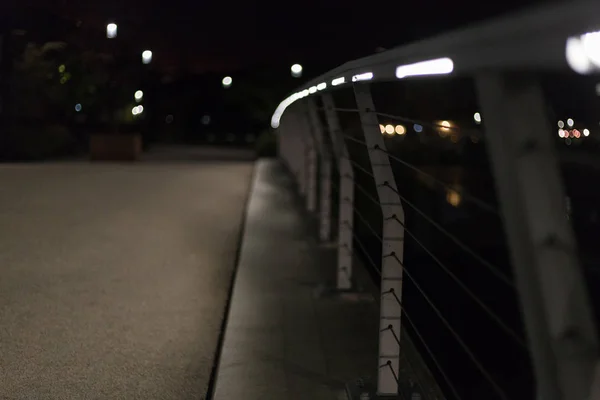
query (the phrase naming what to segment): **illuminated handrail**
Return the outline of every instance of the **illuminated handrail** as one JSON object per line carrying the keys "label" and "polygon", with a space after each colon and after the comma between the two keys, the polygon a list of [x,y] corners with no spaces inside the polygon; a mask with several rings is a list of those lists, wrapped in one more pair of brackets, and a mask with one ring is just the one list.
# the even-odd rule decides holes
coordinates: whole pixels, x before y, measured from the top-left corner
{"label": "illuminated handrail", "polygon": [[458,30],[348,62],[306,83],[280,103],[271,118],[271,127],[277,128],[284,110],[295,101],[320,91],[336,88],[355,81],[391,81],[412,76],[454,74],[468,74],[487,69],[522,69],[561,70],[570,68],[579,73],[584,74],[600,71],[600,2],[587,2],[565,3],[535,8],[518,14],[478,24],[468,28]]}

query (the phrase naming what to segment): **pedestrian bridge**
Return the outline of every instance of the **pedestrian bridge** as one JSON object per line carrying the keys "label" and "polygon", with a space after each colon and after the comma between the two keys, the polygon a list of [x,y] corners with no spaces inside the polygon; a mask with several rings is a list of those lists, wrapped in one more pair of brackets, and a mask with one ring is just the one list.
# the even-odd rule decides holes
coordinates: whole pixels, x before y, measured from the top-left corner
{"label": "pedestrian bridge", "polygon": [[[71,163],[0,166],[0,225],[3,237],[0,250],[0,397],[10,398],[271,399],[533,399],[557,400],[599,398],[597,316],[597,241],[600,231],[595,153],[600,135],[599,114],[592,112],[600,60],[600,3],[579,2],[545,7],[348,62],[307,83],[282,100],[271,121],[278,137],[278,159],[251,160],[238,154],[216,157],[191,151],[167,150],[134,165]],[[581,87],[594,94],[590,99],[567,91]]]}

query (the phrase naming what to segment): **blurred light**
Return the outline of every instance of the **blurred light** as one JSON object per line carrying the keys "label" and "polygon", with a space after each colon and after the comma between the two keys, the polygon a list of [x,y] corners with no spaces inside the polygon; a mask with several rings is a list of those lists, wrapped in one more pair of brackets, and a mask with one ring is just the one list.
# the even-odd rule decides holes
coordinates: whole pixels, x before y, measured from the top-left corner
{"label": "blurred light", "polygon": [[60,80],[61,85],[62,84],[65,84],[67,82],[67,78],[63,76]]}
{"label": "blurred light", "polygon": [[450,138],[450,139],[453,143],[457,143],[459,140],[459,138],[457,134],[452,134]]}
{"label": "blurred light", "polygon": [[589,137],[590,133],[589,129],[585,128],[587,129],[583,129],[583,135],[587,137],[588,135]]}
{"label": "blurred light", "polygon": [[144,95],[143,91],[141,90],[137,90],[134,94],[134,99],[138,102],[142,100]]}
{"label": "blurred light", "polygon": [[422,126],[418,124],[414,124],[413,127],[414,130],[419,133],[423,131],[423,127]]}
{"label": "blurred light", "polygon": [[331,83],[333,87],[334,86],[340,85],[344,83],[345,83],[345,77],[341,77],[333,79]]}
{"label": "blurred light", "polygon": [[76,112],[80,112],[82,109],[82,105],[79,103],[75,105],[75,110]]}
{"label": "blurred light", "polygon": [[206,126],[210,124],[211,120],[211,117],[208,115],[204,115],[202,118],[202,124]]}
{"label": "blurred light", "polygon": [[576,138],[580,138],[581,136],[581,134],[579,130],[575,129],[573,131],[573,136]]}
{"label": "blurred light", "polygon": [[171,124],[173,121],[174,120],[174,116],[170,114],[166,116],[165,121],[167,124]]}
{"label": "blurred light", "polygon": [[369,80],[373,79],[373,73],[371,72],[365,72],[367,73],[363,73],[355,75],[352,78],[352,82],[363,81]]}
{"label": "blurred light", "polygon": [[569,127],[573,127],[574,125],[574,120],[570,118],[568,119],[567,120],[567,124]]}
{"label": "blurred light", "polygon": [[479,112],[476,112],[473,117],[475,122],[478,124],[482,123],[481,122],[481,116]]}
{"label": "blurred light", "polygon": [[411,64],[398,66],[396,69],[396,76],[398,79],[402,79],[406,77],[414,76],[431,75],[448,74],[453,71],[453,61],[449,58],[441,58],[439,59],[430,60]]}
{"label": "blurred light", "polygon": [[317,92],[317,87],[315,86],[313,86],[308,89],[310,94],[313,94]]}
{"label": "blurred light", "polygon": [[455,207],[459,206],[461,202],[461,197],[460,193],[454,190],[450,189],[448,189],[446,195],[446,199],[448,203]]}
{"label": "blurred light", "polygon": [[145,50],[142,54],[142,60],[143,64],[149,64],[152,60],[153,53],[149,50]]}
{"label": "blurred light", "polygon": [[562,129],[563,127],[564,129],[564,122],[561,120],[559,120],[558,123],[558,127]]}
{"label": "blurred light", "polygon": [[385,126],[381,124],[379,125],[380,129],[380,130],[382,134],[385,133]]}
{"label": "blurred light", "polygon": [[320,90],[324,90],[327,86],[325,82],[321,83],[317,85],[317,90],[322,91]]}
{"label": "blurred light", "polygon": [[395,131],[394,126],[392,125],[386,125],[385,128],[385,132],[390,135],[393,135]]}
{"label": "blurred light", "polygon": [[106,34],[107,38],[111,39],[117,37],[117,25],[114,23],[108,23],[106,27]]}
{"label": "blurred light", "polygon": [[144,109],[142,105],[140,105],[133,107],[132,112],[132,113],[134,116],[143,113]]}
{"label": "blurred light", "polygon": [[297,78],[302,76],[303,68],[300,64],[295,64],[291,66],[291,72],[292,76]]}
{"label": "blurred light", "polygon": [[58,69],[59,73],[64,73],[66,69],[66,66],[63,64],[59,66]]}
{"label": "blurred light", "polygon": [[596,31],[583,34],[577,37],[571,37],[567,39],[565,53],[566,60],[570,67],[576,72],[580,74],[587,74],[595,70],[600,69],[600,31]]}
{"label": "blurred light", "polygon": [[600,83],[598,83],[595,88],[596,92],[597,95],[600,96]]}
{"label": "blurred light", "polygon": [[395,128],[395,132],[399,135],[404,135],[406,132],[406,130],[404,126],[402,125],[397,125]]}
{"label": "blurred light", "polygon": [[223,78],[222,83],[223,87],[227,88],[231,86],[232,84],[232,78],[228,76],[227,76]]}
{"label": "blurred light", "polygon": [[567,134],[563,129],[559,129],[558,132],[558,136],[561,138],[563,138],[568,135]]}
{"label": "blurred light", "polygon": [[571,145],[572,141],[570,138],[567,138],[565,141],[565,142],[567,145]]}

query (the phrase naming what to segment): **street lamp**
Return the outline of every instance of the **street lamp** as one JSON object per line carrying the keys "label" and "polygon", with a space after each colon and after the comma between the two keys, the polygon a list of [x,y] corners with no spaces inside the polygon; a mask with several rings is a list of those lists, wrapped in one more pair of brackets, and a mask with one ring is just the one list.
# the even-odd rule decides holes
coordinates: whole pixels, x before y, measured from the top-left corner
{"label": "street lamp", "polygon": [[232,82],[232,78],[228,76],[227,76],[223,78],[222,83],[223,87],[225,88],[229,88],[231,86]]}
{"label": "street lamp", "polygon": [[109,23],[106,27],[106,34],[107,38],[112,39],[117,37],[117,24],[113,23]]}
{"label": "street lamp", "polygon": [[142,60],[143,64],[149,64],[152,60],[152,51],[148,50],[145,50],[142,54]]}
{"label": "street lamp", "polygon": [[298,78],[302,76],[303,67],[299,64],[295,64],[291,66],[291,73],[293,77]]}

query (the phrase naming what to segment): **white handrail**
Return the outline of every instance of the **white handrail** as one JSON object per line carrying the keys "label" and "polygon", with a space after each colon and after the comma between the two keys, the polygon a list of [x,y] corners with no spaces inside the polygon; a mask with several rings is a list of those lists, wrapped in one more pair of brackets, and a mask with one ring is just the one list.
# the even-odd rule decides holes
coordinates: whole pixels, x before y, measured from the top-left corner
{"label": "white handrail", "polygon": [[[571,3],[563,3],[534,8],[524,12],[482,23],[403,46],[345,63],[299,87],[297,91],[280,103],[271,120],[272,127],[277,129],[282,114],[288,106],[297,100],[320,91],[341,87],[355,80],[390,81],[405,77],[404,73],[397,76],[399,66],[414,72],[408,75],[457,74],[468,74],[487,69],[512,69],[563,70],[569,67],[580,73],[598,72],[600,65],[596,61],[600,59],[600,45],[594,41],[593,55],[574,54],[584,59],[568,60],[566,44],[569,38],[577,38],[586,33],[600,31],[600,1],[578,1]],[[429,62],[427,70],[421,69],[421,73],[414,73],[423,62]],[[581,68],[573,62],[589,63],[589,69]]]}

